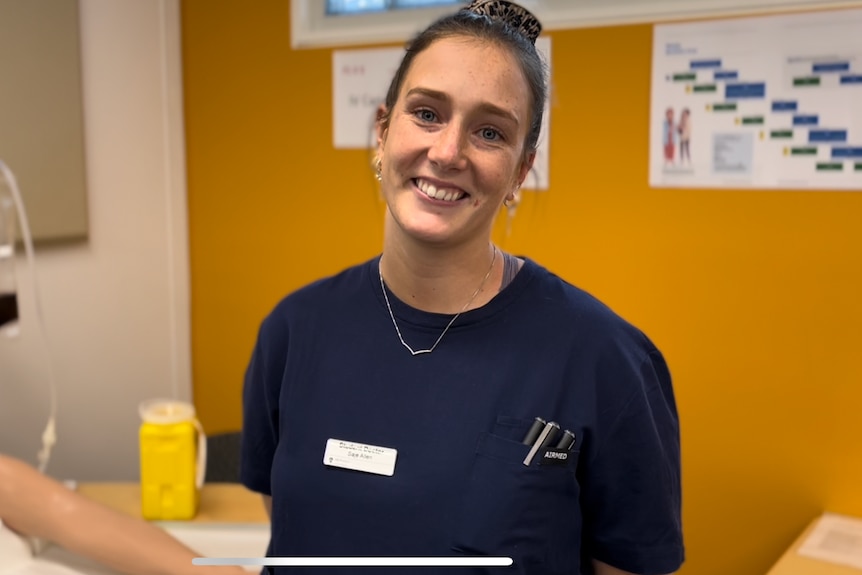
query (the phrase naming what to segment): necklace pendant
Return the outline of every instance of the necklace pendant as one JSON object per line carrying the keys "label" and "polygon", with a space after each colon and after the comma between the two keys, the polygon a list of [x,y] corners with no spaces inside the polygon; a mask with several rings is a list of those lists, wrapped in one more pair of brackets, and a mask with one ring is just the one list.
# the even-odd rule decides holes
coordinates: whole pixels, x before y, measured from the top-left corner
{"label": "necklace pendant", "polygon": [[385,303],[398,338],[401,343],[411,354],[414,357],[418,355],[429,354],[433,352],[453,324],[470,305],[483,288],[493,269],[497,254],[498,249],[494,246],[490,265],[479,286],[461,310],[461,311],[454,315],[432,346],[428,349],[415,350],[407,344],[402,335],[396,320],[388,297],[386,288],[380,268],[380,264],[378,261],[378,274],[381,288]]}

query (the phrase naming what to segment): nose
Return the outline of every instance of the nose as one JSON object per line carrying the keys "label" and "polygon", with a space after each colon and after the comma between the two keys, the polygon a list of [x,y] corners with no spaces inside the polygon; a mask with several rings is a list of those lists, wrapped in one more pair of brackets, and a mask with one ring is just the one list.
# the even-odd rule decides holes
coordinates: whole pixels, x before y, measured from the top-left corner
{"label": "nose", "polygon": [[446,170],[457,169],[462,169],[466,166],[465,146],[466,144],[463,132],[456,123],[450,123],[437,132],[436,136],[432,143],[428,152],[428,157],[430,161],[442,169]]}

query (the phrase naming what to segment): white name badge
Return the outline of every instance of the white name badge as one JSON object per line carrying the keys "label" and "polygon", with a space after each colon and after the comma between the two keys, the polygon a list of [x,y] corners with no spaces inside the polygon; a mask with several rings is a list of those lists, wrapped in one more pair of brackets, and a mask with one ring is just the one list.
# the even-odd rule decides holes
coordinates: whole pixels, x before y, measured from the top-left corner
{"label": "white name badge", "polygon": [[387,476],[393,476],[397,455],[396,449],[334,439],[328,439],[323,460],[325,465]]}

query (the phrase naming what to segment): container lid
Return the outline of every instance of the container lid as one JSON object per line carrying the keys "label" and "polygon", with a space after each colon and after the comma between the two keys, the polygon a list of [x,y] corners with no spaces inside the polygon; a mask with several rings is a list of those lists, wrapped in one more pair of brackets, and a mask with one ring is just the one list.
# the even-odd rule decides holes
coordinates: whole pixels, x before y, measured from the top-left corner
{"label": "container lid", "polygon": [[139,413],[142,420],[147,423],[166,425],[188,421],[195,420],[195,409],[193,405],[187,402],[169,399],[153,399],[144,401],[139,404]]}

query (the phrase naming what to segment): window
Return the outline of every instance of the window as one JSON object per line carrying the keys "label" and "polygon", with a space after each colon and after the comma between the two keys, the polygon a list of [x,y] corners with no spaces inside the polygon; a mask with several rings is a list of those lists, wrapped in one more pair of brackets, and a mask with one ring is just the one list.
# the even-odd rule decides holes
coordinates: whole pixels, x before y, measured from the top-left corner
{"label": "window", "polygon": [[439,16],[453,11],[456,6],[465,5],[468,0],[291,0],[291,43],[294,48],[353,45],[388,42],[404,42],[417,33]]}
{"label": "window", "polygon": [[451,5],[464,3],[464,0],[327,0],[326,11],[327,15],[336,15],[357,14],[371,12],[377,12],[403,8],[430,7],[444,5]]}
{"label": "window", "polygon": [[[466,4],[466,0],[291,0],[292,44],[294,48],[353,45],[388,42],[405,42],[437,17],[453,10],[453,5]],[[517,0],[536,15],[546,30],[705,18],[833,7],[858,7],[858,0]]]}

